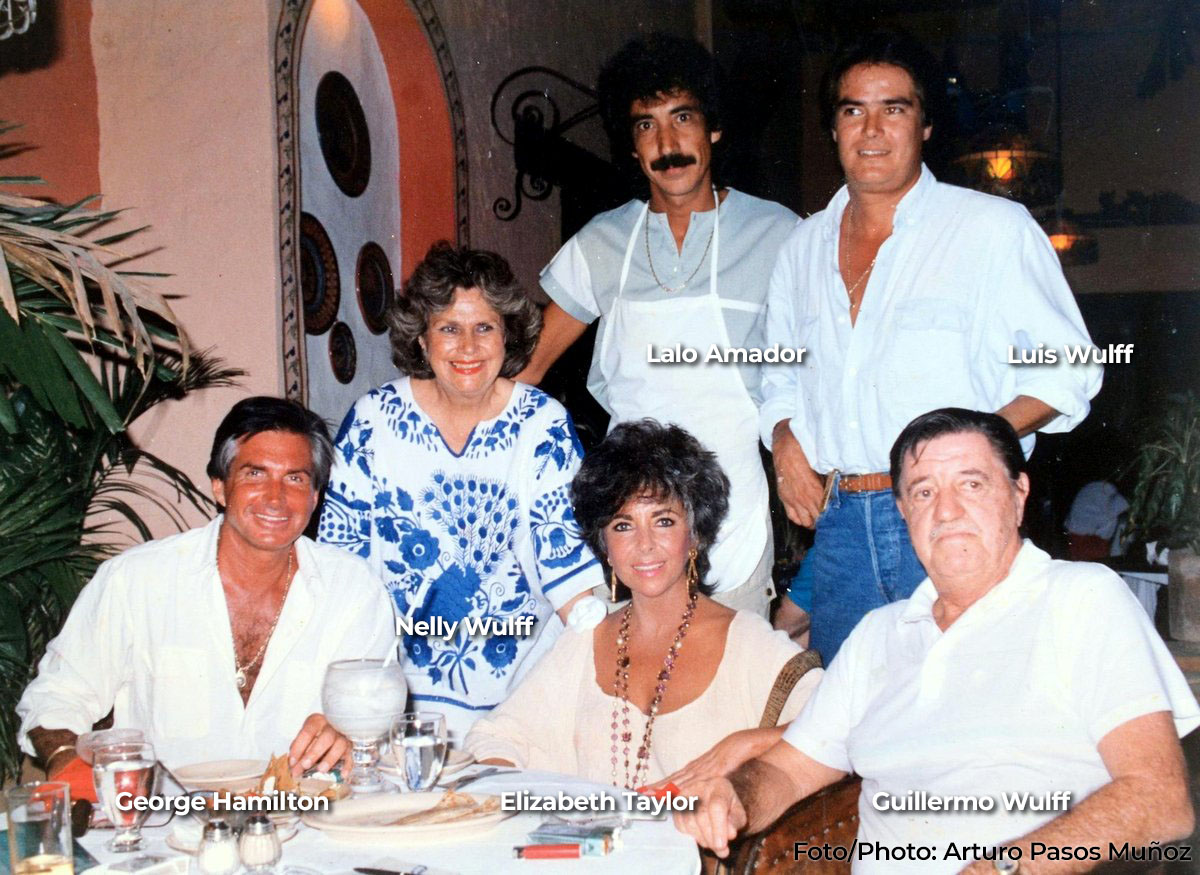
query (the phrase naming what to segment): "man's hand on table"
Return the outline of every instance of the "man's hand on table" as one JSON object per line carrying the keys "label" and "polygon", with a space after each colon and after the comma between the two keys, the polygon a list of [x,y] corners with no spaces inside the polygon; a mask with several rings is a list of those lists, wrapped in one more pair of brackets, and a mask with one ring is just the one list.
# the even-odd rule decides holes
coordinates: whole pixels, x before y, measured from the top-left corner
{"label": "man's hand on table", "polygon": [[293,776],[297,776],[314,767],[326,773],[341,762],[348,771],[351,765],[350,757],[352,746],[348,739],[336,731],[321,713],[313,713],[307,719],[289,748],[289,763]]}
{"label": "man's hand on table", "polygon": [[781,420],[773,429],[772,449],[778,494],[789,519],[795,524],[808,528],[814,527],[821,510],[821,505],[824,493],[824,484],[820,476],[811,468],[802,448],[789,427],[790,420]]}
{"label": "man's hand on table", "polygon": [[725,858],[729,852],[729,843],[747,823],[747,814],[731,783],[726,777],[704,779],[681,787],[682,796],[696,796],[696,804],[692,810],[674,812],[674,824],[678,830],[692,837],[699,845],[711,849],[718,857]]}

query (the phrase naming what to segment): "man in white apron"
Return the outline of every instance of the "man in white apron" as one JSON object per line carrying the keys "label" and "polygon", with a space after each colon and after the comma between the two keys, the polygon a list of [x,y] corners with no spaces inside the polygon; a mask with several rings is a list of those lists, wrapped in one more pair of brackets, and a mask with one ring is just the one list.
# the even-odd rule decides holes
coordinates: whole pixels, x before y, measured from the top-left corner
{"label": "man in white apron", "polygon": [[[775,255],[798,218],[784,206],[713,186],[711,158],[721,134],[714,60],[694,41],[657,34],[628,44],[604,66],[600,78],[600,106],[617,154],[633,154],[649,184],[649,202],[636,200],[597,216],[562,248],[542,273],[541,285],[553,301],[546,310],[543,332],[531,364],[518,378],[534,384],[595,318],[601,320],[588,380],[589,390],[612,415],[611,424],[647,417],[683,426],[716,454],[732,485],[729,514],[712,551],[709,580],[723,604],[767,615],[771,594],[772,545],[767,488],[758,449],[759,365],[710,359],[714,350],[762,348],[767,286]],[[694,350],[695,362],[671,360],[690,355]]]}

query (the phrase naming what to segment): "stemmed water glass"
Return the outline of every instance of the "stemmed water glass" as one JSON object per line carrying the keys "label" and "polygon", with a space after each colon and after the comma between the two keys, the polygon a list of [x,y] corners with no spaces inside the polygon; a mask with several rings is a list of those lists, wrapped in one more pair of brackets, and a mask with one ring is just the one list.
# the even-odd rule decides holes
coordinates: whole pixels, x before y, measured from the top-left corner
{"label": "stemmed water glass", "polygon": [[127,742],[98,746],[93,751],[93,775],[98,798],[106,816],[116,828],[116,834],[106,845],[108,850],[119,853],[137,851],[144,845],[140,830],[149,813],[148,809],[138,810],[134,804],[134,799],[151,797],[157,793],[159,776],[155,752],[152,744],[141,742]]}
{"label": "stemmed water glass", "polygon": [[394,791],[394,786],[382,778],[376,766],[378,759],[378,743],[388,732],[395,717],[404,711],[407,697],[407,686],[402,667],[399,663],[386,663],[378,658],[336,661],[328,666],[322,689],[322,703],[325,716],[329,723],[353,743],[353,768],[348,779],[352,792],[358,794]]}
{"label": "stemmed water glass", "polygon": [[448,747],[444,714],[436,712],[410,712],[402,715],[393,722],[390,735],[391,749],[408,791],[427,791],[436,784],[442,770]]}

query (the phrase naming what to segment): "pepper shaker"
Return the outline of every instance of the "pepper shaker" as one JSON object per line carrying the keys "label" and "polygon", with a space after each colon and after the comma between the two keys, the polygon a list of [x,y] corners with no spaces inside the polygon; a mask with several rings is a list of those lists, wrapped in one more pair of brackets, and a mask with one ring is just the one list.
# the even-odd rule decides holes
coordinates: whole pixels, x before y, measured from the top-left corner
{"label": "pepper shaker", "polygon": [[239,869],[239,863],[237,843],[231,827],[224,819],[216,818],[211,820],[205,825],[197,854],[197,867],[201,875],[232,875]]}
{"label": "pepper shaker", "polygon": [[249,818],[238,843],[238,849],[242,863],[249,872],[267,872],[272,871],[281,858],[282,852],[280,840],[274,825],[266,815],[256,814]]}

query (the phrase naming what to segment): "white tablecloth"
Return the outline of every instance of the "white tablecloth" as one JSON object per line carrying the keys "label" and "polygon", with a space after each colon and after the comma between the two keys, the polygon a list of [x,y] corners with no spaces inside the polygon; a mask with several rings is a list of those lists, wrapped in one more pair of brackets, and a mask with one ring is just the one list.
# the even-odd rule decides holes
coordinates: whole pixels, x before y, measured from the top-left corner
{"label": "white tablecloth", "polygon": [[1145,610],[1153,623],[1156,613],[1159,588],[1168,585],[1168,574],[1164,572],[1139,572],[1118,571],[1121,576]]}
{"label": "white tablecloth", "polygon": [[[527,872],[539,875],[578,875],[582,873],[653,873],[657,875],[697,875],[701,869],[696,843],[675,830],[671,821],[634,821],[622,831],[622,848],[607,856],[558,861],[513,859],[512,847],[528,844],[527,835],[541,822],[542,814],[522,813],[499,823],[492,830],[474,839],[447,844],[415,844],[407,846],[359,845],[334,841],[315,829],[301,825],[297,836],[283,844],[283,859],[276,872],[287,875],[288,867],[300,867],[327,875],[353,875],[353,866],[395,868],[401,863],[409,867],[424,865],[431,869],[462,875],[498,875],[510,872]],[[610,789],[577,778],[540,772],[498,774],[471,784],[464,792],[497,793],[505,790],[524,789],[535,794],[563,791],[574,795]],[[80,842],[103,863],[113,862],[130,855],[116,855],[102,849],[112,831],[90,831]],[[165,843],[170,826],[143,830],[148,840],[146,852],[174,855]],[[108,870],[105,866],[88,871],[97,875]]]}

